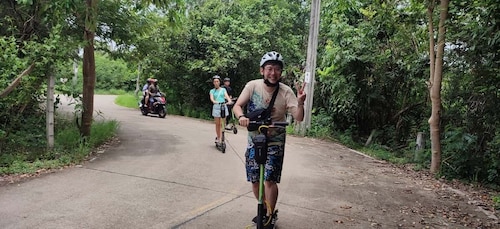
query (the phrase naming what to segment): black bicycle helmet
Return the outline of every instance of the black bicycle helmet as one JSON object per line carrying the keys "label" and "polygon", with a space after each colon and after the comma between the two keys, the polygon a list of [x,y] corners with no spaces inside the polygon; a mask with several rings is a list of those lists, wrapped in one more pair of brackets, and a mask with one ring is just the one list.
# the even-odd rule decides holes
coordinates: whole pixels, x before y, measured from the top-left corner
{"label": "black bicycle helmet", "polygon": [[219,75],[215,75],[212,77],[212,81],[216,79],[219,79],[219,81],[221,77]]}
{"label": "black bicycle helmet", "polygon": [[230,81],[230,78],[226,77],[225,79],[224,77],[224,81]]}

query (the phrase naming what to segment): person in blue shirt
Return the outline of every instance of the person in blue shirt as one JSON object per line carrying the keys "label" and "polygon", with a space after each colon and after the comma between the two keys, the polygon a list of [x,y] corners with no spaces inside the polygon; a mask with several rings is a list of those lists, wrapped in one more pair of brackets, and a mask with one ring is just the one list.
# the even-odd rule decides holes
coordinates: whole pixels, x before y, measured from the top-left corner
{"label": "person in blue shirt", "polygon": [[146,82],[143,87],[142,90],[144,96],[145,94],[145,93],[149,86],[152,79],[153,78],[148,78],[146,81]]}
{"label": "person in blue shirt", "polygon": [[216,135],[215,143],[220,144],[221,142],[222,129],[221,126],[221,106],[225,106],[225,117],[229,115],[225,100],[229,101],[228,104],[232,104],[232,101],[227,92],[225,88],[221,87],[221,80],[220,76],[216,75],[212,77],[212,81],[214,88],[210,90],[209,94],[211,102],[213,103],[212,111],[212,115],[214,118],[215,125]]}
{"label": "person in blue shirt", "polygon": [[152,82],[153,82],[153,78],[148,78],[146,81],[146,85],[145,83],[142,89],[143,96],[142,100],[142,104],[145,108],[146,106],[147,108],[148,104],[146,101],[146,95],[148,95],[148,89]]}

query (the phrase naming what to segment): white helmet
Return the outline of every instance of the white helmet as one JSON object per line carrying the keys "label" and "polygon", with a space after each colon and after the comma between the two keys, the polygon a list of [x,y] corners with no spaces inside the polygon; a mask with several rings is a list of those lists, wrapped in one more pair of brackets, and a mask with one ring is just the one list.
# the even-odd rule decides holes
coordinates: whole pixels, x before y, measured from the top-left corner
{"label": "white helmet", "polygon": [[265,54],[264,54],[260,62],[260,67],[263,67],[266,62],[270,61],[274,61],[278,62],[281,66],[283,69],[284,63],[282,56],[282,55],[277,52],[273,51],[272,51]]}

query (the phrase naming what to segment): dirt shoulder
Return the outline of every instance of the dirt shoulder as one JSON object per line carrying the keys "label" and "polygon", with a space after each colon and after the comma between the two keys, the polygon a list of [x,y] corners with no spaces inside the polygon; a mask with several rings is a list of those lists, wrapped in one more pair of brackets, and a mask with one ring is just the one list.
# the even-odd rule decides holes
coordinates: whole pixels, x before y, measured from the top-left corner
{"label": "dirt shoulder", "polygon": [[[498,211],[495,208],[492,199],[493,196],[498,195],[498,192],[486,188],[471,184],[466,184],[456,180],[435,179],[430,173],[423,171],[415,171],[410,165],[402,166],[391,165],[401,171],[402,175],[422,184],[422,186],[433,191],[438,199],[451,202],[451,205],[437,206],[422,206],[418,209],[410,209],[413,211],[417,211],[431,215],[440,216],[452,223],[459,223],[466,227],[477,228],[500,228]],[[461,207],[464,202],[473,207],[474,212],[469,212]],[[476,215],[483,216],[477,219]],[[481,220],[484,216],[487,220]]]}

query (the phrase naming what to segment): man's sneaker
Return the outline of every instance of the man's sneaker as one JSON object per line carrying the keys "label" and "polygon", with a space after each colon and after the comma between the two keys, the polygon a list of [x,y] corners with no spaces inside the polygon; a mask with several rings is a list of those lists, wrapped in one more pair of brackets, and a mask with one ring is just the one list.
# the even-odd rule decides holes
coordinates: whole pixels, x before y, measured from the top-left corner
{"label": "man's sneaker", "polygon": [[[257,224],[258,220],[258,216],[255,216],[252,220],[253,223]],[[263,217],[263,222],[266,223],[268,219],[268,216],[266,215],[264,216]]]}
{"label": "man's sneaker", "polygon": [[[270,216],[267,215],[263,216],[263,220],[264,228],[267,229],[273,229],[276,222],[278,218],[277,216],[278,210],[275,210],[273,214]],[[257,224],[258,220],[258,216],[255,216],[252,220],[253,223]],[[269,217],[271,217],[270,221],[269,218]]]}
{"label": "man's sneaker", "polygon": [[225,127],[226,130],[231,130],[232,128],[231,124],[227,124]]}
{"label": "man's sneaker", "polygon": [[[267,229],[273,229],[275,225],[277,220],[278,220],[278,215],[277,217],[278,210],[275,210],[273,214],[270,216],[271,218],[269,222],[265,221],[264,222],[264,228]],[[267,225],[265,224],[268,223]]]}

